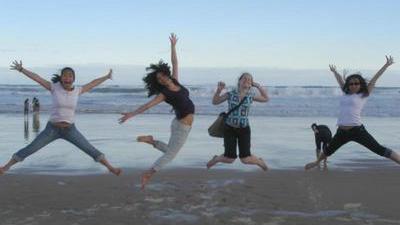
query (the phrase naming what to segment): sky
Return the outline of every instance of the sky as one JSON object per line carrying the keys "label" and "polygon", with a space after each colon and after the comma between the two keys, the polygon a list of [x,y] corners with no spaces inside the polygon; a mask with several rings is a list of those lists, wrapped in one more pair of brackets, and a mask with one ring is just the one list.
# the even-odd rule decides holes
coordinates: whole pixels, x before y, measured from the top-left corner
{"label": "sky", "polygon": [[[175,32],[179,38],[177,47],[180,67],[187,72],[186,82],[209,82],[211,78],[232,79],[245,71],[256,71],[259,80],[279,85],[302,83],[316,85],[324,85],[335,84],[331,76],[326,82],[324,77],[329,76],[328,64],[336,64],[339,69],[345,68],[351,71],[365,71],[369,75],[380,68],[385,62],[385,55],[390,54],[400,61],[400,0],[328,0],[324,1],[310,0],[205,0],[189,1],[167,0],[160,1],[108,0],[82,1],[78,0],[36,1],[22,0],[16,1],[0,0],[0,83],[17,83],[24,82],[7,70],[13,59],[22,59],[25,67],[42,71],[48,74],[54,73],[62,66],[74,66],[88,73],[81,81],[85,81],[94,76],[104,74],[109,67],[114,67],[116,77],[120,75],[119,83],[133,82],[138,84],[143,75],[145,66],[161,59],[169,61],[169,33]],[[400,63],[392,66],[387,76],[383,77],[381,84],[385,86],[400,86]],[[132,74],[126,68],[132,68]],[[198,78],[199,74],[206,79]]]}

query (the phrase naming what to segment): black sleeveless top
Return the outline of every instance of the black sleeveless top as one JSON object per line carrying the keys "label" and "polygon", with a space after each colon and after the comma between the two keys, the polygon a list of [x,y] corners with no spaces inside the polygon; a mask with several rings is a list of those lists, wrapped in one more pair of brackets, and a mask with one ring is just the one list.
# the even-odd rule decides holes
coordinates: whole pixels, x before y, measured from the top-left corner
{"label": "black sleeveless top", "polygon": [[185,117],[189,114],[194,114],[195,110],[195,107],[193,103],[189,97],[189,92],[185,87],[178,83],[180,90],[178,91],[172,91],[165,87],[161,90],[161,92],[165,97],[166,98],[165,102],[171,105],[173,108],[175,112],[177,119],[181,119]]}

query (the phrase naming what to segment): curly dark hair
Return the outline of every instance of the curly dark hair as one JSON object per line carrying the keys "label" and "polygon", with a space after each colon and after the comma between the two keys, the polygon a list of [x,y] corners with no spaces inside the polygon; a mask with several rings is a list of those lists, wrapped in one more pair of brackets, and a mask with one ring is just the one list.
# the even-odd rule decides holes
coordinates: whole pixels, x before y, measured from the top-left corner
{"label": "curly dark hair", "polygon": [[146,68],[146,71],[149,71],[143,79],[146,88],[148,92],[148,97],[159,94],[164,87],[163,85],[158,82],[157,77],[157,73],[161,73],[165,76],[169,77],[173,82],[177,84],[178,82],[172,77],[170,67],[169,65],[161,60],[156,64],[150,64],[150,66]]}
{"label": "curly dark hair", "polygon": [[346,78],[345,83],[342,90],[346,94],[350,94],[349,85],[350,80],[354,79],[358,79],[360,83],[360,89],[357,94],[362,93],[363,97],[365,97],[369,96],[369,92],[367,86],[367,81],[359,74],[354,74],[350,75]]}
{"label": "curly dark hair", "polygon": [[70,67],[63,67],[65,68],[61,69],[60,75],[58,74],[53,74],[53,78],[52,76],[51,81],[54,83],[61,82],[61,77],[63,74],[64,73],[67,71],[71,71],[73,75],[75,81],[75,71]]}

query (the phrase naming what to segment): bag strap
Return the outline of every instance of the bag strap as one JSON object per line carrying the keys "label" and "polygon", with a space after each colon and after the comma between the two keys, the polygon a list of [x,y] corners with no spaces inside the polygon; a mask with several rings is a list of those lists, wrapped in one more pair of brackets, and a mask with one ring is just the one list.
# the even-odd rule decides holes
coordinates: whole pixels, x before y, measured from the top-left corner
{"label": "bag strap", "polygon": [[246,100],[247,95],[243,97],[243,98],[238,105],[233,108],[226,113],[225,116],[226,117],[234,111],[238,109],[244,102],[245,98]]}

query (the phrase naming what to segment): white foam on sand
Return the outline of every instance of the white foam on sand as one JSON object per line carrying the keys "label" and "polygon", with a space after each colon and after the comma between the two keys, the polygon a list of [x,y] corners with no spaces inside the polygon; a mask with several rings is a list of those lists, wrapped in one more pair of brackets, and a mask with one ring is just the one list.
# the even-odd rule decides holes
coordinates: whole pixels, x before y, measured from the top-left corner
{"label": "white foam on sand", "polygon": [[242,179],[227,179],[223,180],[219,179],[221,180],[209,180],[207,181],[207,185],[211,188],[215,189],[217,188],[224,187],[232,185],[236,185],[238,184],[240,185],[245,183],[246,182]]}
{"label": "white foam on sand", "polygon": [[187,223],[193,223],[197,221],[198,221],[199,217],[197,215],[186,213],[180,210],[168,209],[164,210],[159,210],[153,211],[150,213],[150,217],[157,219],[164,220],[172,221],[178,223],[184,222]]}

